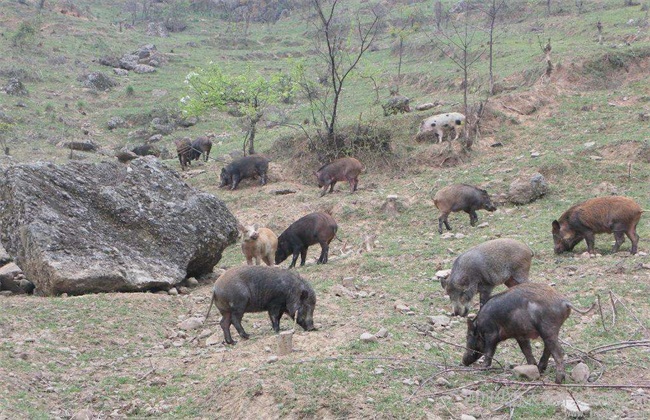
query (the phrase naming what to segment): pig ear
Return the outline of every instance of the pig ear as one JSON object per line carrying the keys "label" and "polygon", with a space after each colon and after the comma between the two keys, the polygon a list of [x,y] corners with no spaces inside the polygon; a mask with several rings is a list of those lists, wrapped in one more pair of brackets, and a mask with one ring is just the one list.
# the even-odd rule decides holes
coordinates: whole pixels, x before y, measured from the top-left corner
{"label": "pig ear", "polygon": [[553,232],[559,232],[560,228],[559,222],[556,220],[555,219],[552,223],[552,226]]}
{"label": "pig ear", "polygon": [[257,223],[253,225],[253,228],[256,232],[258,229],[259,228]]}
{"label": "pig ear", "polygon": [[447,278],[441,278],[440,280],[440,284],[443,289],[446,289],[447,283]]}
{"label": "pig ear", "polygon": [[300,297],[301,301],[302,301],[306,300],[309,296],[308,290],[304,289],[301,291],[301,295]]}

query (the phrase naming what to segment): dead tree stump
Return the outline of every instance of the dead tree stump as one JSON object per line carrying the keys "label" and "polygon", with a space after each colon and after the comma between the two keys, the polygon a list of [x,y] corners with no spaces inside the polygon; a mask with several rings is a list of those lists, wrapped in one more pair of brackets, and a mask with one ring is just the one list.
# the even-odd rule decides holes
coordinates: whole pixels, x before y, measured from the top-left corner
{"label": "dead tree stump", "polygon": [[394,195],[389,195],[386,200],[384,204],[382,205],[381,210],[386,214],[392,217],[396,217],[398,214],[404,210],[404,205],[398,201],[398,196]]}
{"label": "dead tree stump", "polygon": [[278,349],[277,355],[280,356],[291,354],[293,350],[292,343],[292,338],[294,333],[294,329],[286,331],[282,331],[277,337]]}

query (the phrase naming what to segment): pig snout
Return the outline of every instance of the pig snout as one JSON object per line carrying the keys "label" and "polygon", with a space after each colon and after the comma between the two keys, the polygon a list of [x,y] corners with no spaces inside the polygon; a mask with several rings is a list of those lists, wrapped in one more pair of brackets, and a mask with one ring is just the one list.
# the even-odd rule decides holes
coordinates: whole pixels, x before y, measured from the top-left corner
{"label": "pig snout", "polygon": [[486,206],[486,210],[492,212],[496,211],[497,207],[491,202],[489,202]]}
{"label": "pig snout", "polygon": [[453,305],[453,312],[455,316],[457,316],[466,317],[470,310],[469,305],[465,305],[460,303],[461,302],[454,302]]}
{"label": "pig snout", "polygon": [[468,349],[465,353],[462,359],[462,364],[465,366],[469,366],[475,362],[481,357],[480,353],[470,349]]}
{"label": "pig snout", "polygon": [[259,236],[259,233],[257,232],[253,232],[255,233],[250,234],[250,239],[255,240],[257,240]]}

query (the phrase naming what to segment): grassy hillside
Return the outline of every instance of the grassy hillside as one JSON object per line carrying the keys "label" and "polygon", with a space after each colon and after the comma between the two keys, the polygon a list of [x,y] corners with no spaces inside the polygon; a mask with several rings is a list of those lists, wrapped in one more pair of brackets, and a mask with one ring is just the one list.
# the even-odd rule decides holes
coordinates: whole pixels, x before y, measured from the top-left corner
{"label": "grassy hillside", "polygon": [[[99,418],[116,417],[194,418],[366,418],[459,418],[463,413],[483,418],[564,418],[560,402],[570,397],[589,404],[595,418],[643,418],[647,415],[650,360],[647,344],[600,352],[599,346],[650,339],[649,222],[645,215],[638,226],[640,255],[629,256],[629,240],[616,255],[611,253],[612,235],[596,236],[597,257],[586,259],[584,242],[571,254],[553,255],[550,223],[575,202],[613,192],[635,198],[644,209],[649,209],[650,149],[648,142],[650,99],[647,6],[624,7],[620,0],[586,2],[579,14],[574,2],[554,3],[548,17],[545,2],[510,3],[498,24],[494,61],[495,76],[503,91],[490,98],[473,152],[451,167],[440,167],[447,146],[414,141],[420,121],[436,112],[462,111],[462,74],[432,43],[441,41],[433,30],[433,2],[384,1],[384,28],[343,91],[340,127],[353,131],[358,123],[390,132],[392,154],[364,156],[367,168],[354,195],[340,184],[335,192],[320,199],[311,173],[318,163],[301,145],[301,133],[274,122],[301,123],[310,113],[302,96],[268,113],[258,132],[258,149],[273,155],[268,186],[246,181],[234,192],[217,189],[222,162],[212,161],[185,175],[189,184],[222,198],[241,222],[262,224],[279,233],[302,214],[329,209],[338,222],[340,242],[334,242],[327,266],[315,265],[319,246],[310,249],[307,266],[297,270],[314,285],[318,298],[315,316],[321,330],[294,335],[295,353],[270,363],[277,344],[266,314],[246,314],[243,325],[253,337],[232,347],[205,344],[210,335],[222,336],[216,314],[201,329],[183,333],[177,322],[207,312],[211,286],[205,283],[186,295],[110,294],[60,298],[0,296],[0,418],[68,418],[84,409]],[[146,21],[134,24],[122,1],[47,2],[40,12],[35,1],[0,1],[0,86],[17,75],[30,93],[26,98],[0,93],[0,109],[10,156],[2,158],[2,165],[40,160],[64,163],[71,159],[110,160],[114,151],[144,142],[134,132],[144,129],[150,135],[152,118],[176,113],[187,90],[183,81],[189,72],[215,61],[234,74],[250,67],[264,74],[289,70],[297,58],[306,60],[317,77],[319,68],[304,10],[293,11],[275,23],[233,23],[218,13],[183,11],[187,29],[164,38],[146,36]],[[535,252],[531,279],[553,285],[576,305],[586,307],[600,295],[603,310],[583,316],[574,312],[560,331],[569,371],[581,360],[593,371],[588,386],[542,387],[516,383],[510,367],[525,362],[515,341],[500,344],[491,371],[461,367],[466,320],[453,318],[449,327],[432,326],[426,317],[448,313],[451,308],[434,274],[470,247],[495,237],[513,237],[528,243]],[[487,227],[473,228],[464,212],[449,216],[455,237],[444,239],[437,233],[437,216],[432,197],[438,189],[456,181],[484,186],[501,205],[495,213],[478,212]],[[216,111],[200,117],[199,123],[164,136],[159,145],[173,151],[173,138],[216,133],[215,158],[240,149],[245,132],[236,118]],[[397,83],[398,39],[391,28],[404,27],[410,15],[414,30],[405,37],[400,91],[415,103],[440,102],[433,110],[384,117],[380,104]],[[97,60],[106,55],[120,56],[152,42],[166,59],[155,73],[116,76]],[[519,175],[541,172],[549,182],[550,194],[532,204],[516,207],[505,202],[509,184]],[[487,60],[484,56],[471,70],[470,104],[487,98]],[[92,71],[103,71],[119,83],[108,92],[87,90],[76,78]],[[102,153],[87,154],[60,147],[65,141],[97,142]],[[219,266],[225,269],[245,262],[238,245],[227,249]],[[391,193],[405,206],[397,216],[386,215],[380,208]],[[541,46],[551,38],[553,71],[548,77]],[[377,343],[361,343],[360,334],[389,330]],[[123,117],[131,126],[109,130],[106,123],[113,116]],[[354,296],[341,294],[340,283],[354,283]],[[477,33],[476,51],[486,48],[486,35]],[[367,2],[345,1],[351,14]],[[552,361],[542,380],[552,382],[555,367]],[[370,252],[363,244],[368,235],[377,235]],[[411,307],[408,314],[394,309],[399,301]],[[286,187],[297,193],[281,196],[271,193]],[[167,17],[171,1],[155,12]],[[598,43],[597,21],[603,23],[602,42]],[[454,13],[450,22],[462,22],[463,14]],[[476,9],[472,23],[485,21]],[[165,162],[178,169],[178,162],[170,157]],[[542,350],[541,341],[533,349],[538,358]],[[378,82],[379,104],[371,78]],[[283,330],[292,325],[283,318]]]}

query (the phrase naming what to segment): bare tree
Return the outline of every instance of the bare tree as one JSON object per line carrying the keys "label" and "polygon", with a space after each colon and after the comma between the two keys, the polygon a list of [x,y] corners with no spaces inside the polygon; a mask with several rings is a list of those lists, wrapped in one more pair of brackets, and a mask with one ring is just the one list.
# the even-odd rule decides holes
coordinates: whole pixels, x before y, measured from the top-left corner
{"label": "bare tree", "polygon": [[365,18],[360,12],[351,17],[343,14],[338,7],[342,0],[310,0],[316,15],[315,21],[317,48],[328,72],[325,97],[321,100],[318,111],[326,132],[324,139],[338,150],[342,148],[342,141],[336,137],[336,126],[342,91],[345,82],[355,69],[375,38],[379,28],[379,17],[372,9],[368,9],[370,16]]}
{"label": "bare tree", "polygon": [[488,23],[489,53],[488,51],[489,59],[489,94],[492,95],[494,94],[493,55],[494,50],[495,28],[499,14],[503,8],[505,8],[506,4],[505,0],[492,0],[485,12],[488,18]]}
{"label": "bare tree", "polygon": [[468,102],[469,82],[469,76],[472,68],[484,54],[485,49],[477,46],[479,42],[477,35],[478,31],[476,27],[471,26],[471,16],[472,6],[468,0],[465,4],[465,10],[463,20],[451,23],[451,30],[437,31],[434,35],[434,39],[433,45],[437,48],[448,58],[462,71],[463,77],[462,87],[463,89],[463,107],[467,120],[468,128],[465,132],[465,138],[464,149],[469,152],[472,146],[473,140],[470,135],[471,129],[475,124],[473,120]]}

